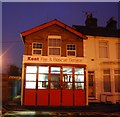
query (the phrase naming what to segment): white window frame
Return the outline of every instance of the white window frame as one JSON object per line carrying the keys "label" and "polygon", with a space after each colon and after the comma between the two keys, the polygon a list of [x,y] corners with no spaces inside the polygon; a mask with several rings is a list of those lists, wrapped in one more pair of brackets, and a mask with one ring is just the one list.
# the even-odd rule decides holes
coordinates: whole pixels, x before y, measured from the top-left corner
{"label": "white window frame", "polygon": [[[32,45],[32,55],[38,55],[42,55],[43,44],[39,42],[33,42]],[[33,48],[34,44],[42,44],[42,48]],[[34,51],[35,50],[40,50],[41,52],[41,54],[35,54]]]}
{"label": "white window frame", "polygon": [[[76,44],[67,44],[66,47],[66,53],[67,57],[72,57],[76,57]],[[67,49],[68,45],[75,45],[75,50],[69,50]],[[75,52],[75,55],[74,56],[72,55],[68,55],[68,52]]]}
{"label": "white window frame", "polygon": [[[109,45],[108,41],[106,41],[100,40],[99,43],[99,58],[109,58]],[[101,43],[106,43],[106,45],[102,45]],[[104,51],[106,51],[106,56],[104,53],[103,55]],[[102,49],[102,50],[101,51],[101,49]]]}
{"label": "white window frame", "polygon": [[[48,38],[48,56],[61,56],[61,43],[60,41],[60,46],[49,46],[49,40],[52,39],[56,39],[57,41],[57,39],[61,40],[61,36],[57,35],[49,35]],[[49,49],[51,48],[55,48],[58,49],[56,48],[60,49],[60,55],[50,55],[50,50]]]}

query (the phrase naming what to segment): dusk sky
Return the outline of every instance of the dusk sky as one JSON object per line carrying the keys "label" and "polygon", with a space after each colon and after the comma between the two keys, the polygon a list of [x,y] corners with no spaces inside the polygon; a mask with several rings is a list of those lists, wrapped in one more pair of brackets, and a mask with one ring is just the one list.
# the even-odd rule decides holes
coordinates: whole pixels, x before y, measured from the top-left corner
{"label": "dusk sky", "polygon": [[116,19],[118,23],[118,3],[116,2],[3,2],[2,5],[2,49],[3,65],[2,63],[3,69],[3,74],[6,70],[9,64],[13,64],[19,67],[21,67],[22,63],[22,57],[24,49],[23,48],[23,43],[20,34],[22,32],[45,23],[54,19],[57,19],[62,22],[70,26],[75,25],[85,25],[85,18],[86,20],[85,12],[87,11],[92,12],[94,17],[98,18],[98,26],[106,27],[106,23],[113,15]]}

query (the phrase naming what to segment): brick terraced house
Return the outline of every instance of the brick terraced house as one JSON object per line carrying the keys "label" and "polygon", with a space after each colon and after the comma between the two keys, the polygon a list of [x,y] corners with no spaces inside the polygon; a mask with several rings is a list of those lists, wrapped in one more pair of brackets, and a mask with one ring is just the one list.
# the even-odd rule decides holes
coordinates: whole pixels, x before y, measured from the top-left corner
{"label": "brick terraced house", "polygon": [[22,37],[24,44],[24,52],[22,66],[22,79],[21,104],[27,106],[84,106],[88,104],[87,90],[86,86],[86,82],[88,82],[86,79],[86,60],[84,57],[84,42],[87,38],[85,35],[77,31],[71,27],[55,19],[51,21],[21,33],[21,37]]}

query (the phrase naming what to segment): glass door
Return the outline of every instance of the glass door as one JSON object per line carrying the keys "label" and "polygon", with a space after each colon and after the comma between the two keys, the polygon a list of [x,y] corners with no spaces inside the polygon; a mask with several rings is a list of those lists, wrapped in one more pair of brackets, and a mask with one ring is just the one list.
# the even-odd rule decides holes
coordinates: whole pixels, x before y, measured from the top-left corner
{"label": "glass door", "polygon": [[49,66],[39,66],[38,69],[38,83],[37,98],[37,105],[42,106],[48,106],[48,101],[49,103],[48,99],[49,97],[48,93],[49,95],[49,87],[48,80],[49,70]]}
{"label": "glass door", "polygon": [[25,82],[25,86],[24,97],[24,105],[36,105],[36,88],[37,74],[37,66],[26,66]]}
{"label": "glass door", "polygon": [[59,97],[61,97],[61,93],[60,86],[61,85],[60,80],[61,72],[60,67],[50,67],[50,106],[60,106],[61,102],[61,98]]}
{"label": "glass door", "polygon": [[85,79],[84,72],[84,68],[75,68],[74,71],[74,79],[75,77],[74,82],[74,87],[75,85],[74,90],[74,105],[77,106],[84,106],[85,104]]}
{"label": "glass door", "polygon": [[63,67],[62,70],[62,76],[63,74],[62,79],[62,105],[65,106],[72,106],[73,104],[73,71],[72,67]]}

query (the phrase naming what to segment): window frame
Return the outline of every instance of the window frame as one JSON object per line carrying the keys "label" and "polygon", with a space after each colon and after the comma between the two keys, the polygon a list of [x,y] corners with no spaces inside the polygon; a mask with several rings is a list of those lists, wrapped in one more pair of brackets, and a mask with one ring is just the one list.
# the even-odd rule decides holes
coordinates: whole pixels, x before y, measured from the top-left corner
{"label": "window frame", "polygon": [[[49,45],[50,39],[59,40],[63,40],[61,38],[61,36],[57,35],[49,35],[48,38],[48,56],[56,56],[61,56],[61,41],[60,42],[60,46],[51,46]],[[60,49],[60,54],[58,55],[56,54],[52,55],[54,54],[51,55],[50,52],[50,48],[55,49]]]}
{"label": "window frame", "polygon": [[[37,66],[30,66],[26,66],[25,79],[25,89],[36,89],[37,76]],[[30,74],[31,75],[35,75],[35,79],[31,80],[31,78],[30,81],[27,77],[28,74],[30,78]],[[28,68],[31,67],[36,68],[35,71],[32,69],[33,71],[26,70],[28,69],[26,68],[30,69]],[[33,86],[35,87],[31,87],[31,84],[35,85]]]}
{"label": "window frame", "polygon": [[[109,69],[104,69],[103,72],[103,87],[105,94],[107,92],[111,92],[112,91],[112,87],[110,86],[112,86],[111,81],[111,70]],[[109,76],[108,79],[109,77],[109,81],[106,82],[106,78],[104,77]],[[109,73],[105,73],[105,72],[109,70]],[[106,83],[107,83],[107,84],[106,85]]]}
{"label": "window frame", "polygon": [[[106,41],[104,40],[100,40],[99,43],[99,58],[109,58],[109,43],[106,39]],[[105,52],[103,56],[103,51],[107,51],[106,52],[106,54]],[[102,45],[102,43],[106,43],[106,45]],[[101,51],[101,49],[102,49],[102,50]],[[105,50],[105,49],[106,49],[107,50]]]}
{"label": "window frame", "polygon": [[[66,53],[67,57],[72,57],[76,57],[76,44],[67,44],[66,47]],[[68,45],[72,45],[73,46],[74,45],[75,46],[75,50],[68,50]],[[75,55],[74,56],[72,55],[68,55],[68,52],[75,52]]]}
{"label": "window frame", "polygon": [[[115,93],[120,93],[119,83],[120,81],[120,69],[114,69],[114,81],[115,85],[114,83],[115,87]],[[117,71],[117,72],[116,73],[116,71]]]}
{"label": "window frame", "polygon": [[[43,44],[39,42],[33,42],[32,45],[32,55],[42,55],[43,48]],[[34,48],[34,44],[41,44],[42,46],[42,48]],[[34,50],[40,50],[41,52],[41,54],[34,54]]]}

